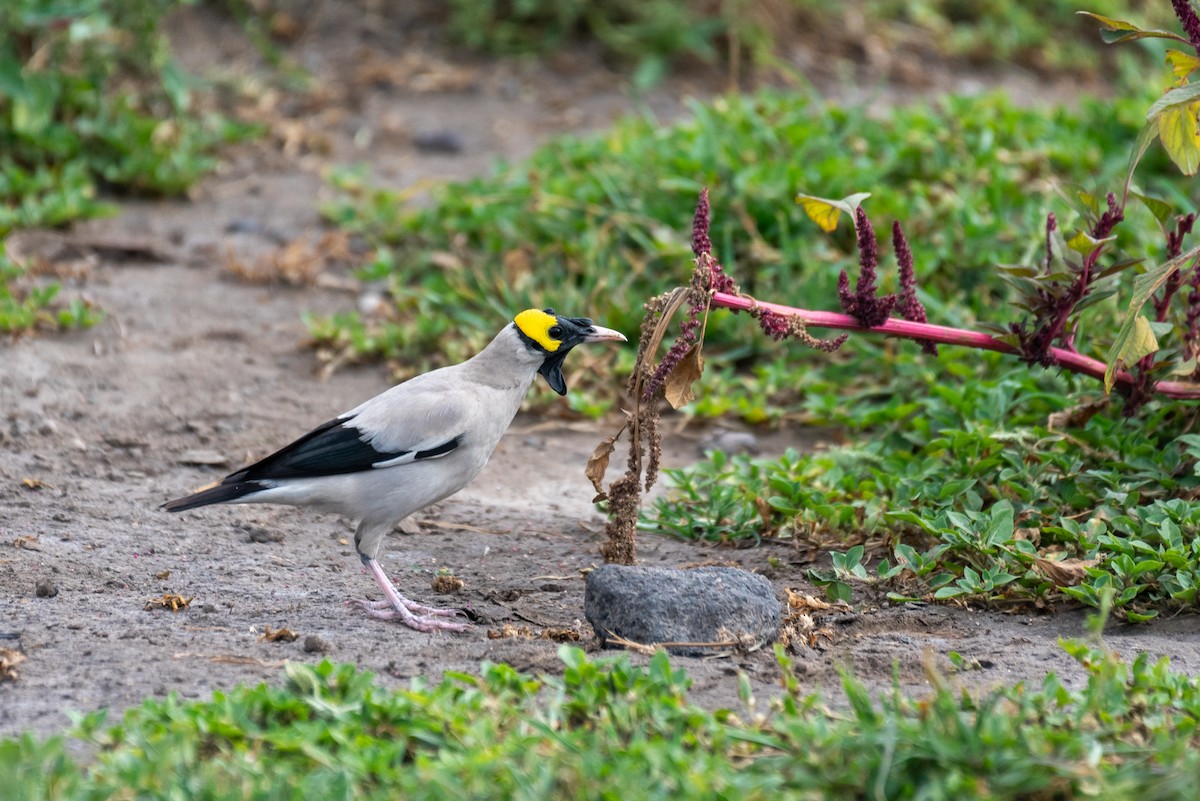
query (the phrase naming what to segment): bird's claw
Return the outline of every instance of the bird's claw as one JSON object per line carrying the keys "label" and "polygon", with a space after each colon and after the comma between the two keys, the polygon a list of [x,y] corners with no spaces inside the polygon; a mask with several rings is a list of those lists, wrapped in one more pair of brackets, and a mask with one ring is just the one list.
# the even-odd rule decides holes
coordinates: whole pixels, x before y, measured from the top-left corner
{"label": "bird's claw", "polygon": [[366,600],[354,599],[346,601],[347,605],[356,606],[372,618],[382,620],[398,620],[408,627],[422,632],[445,631],[463,631],[469,628],[469,623],[445,620],[446,617],[465,615],[461,610],[445,609],[437,609],[410,602],[402,598],[403,604],[398,608],[386,600]]}
{"label": "bird's claw", "polygon": [[[455,608],[436,608],[414,602],[400,595],[401,604],[410,612],[418,616],[441,617],[468,617],[467,613],[463,610]],[[393,604],[386,599],[374,600],[355,600],[347,601],[347,603],[356,605],[365,610],[394,610]]]}

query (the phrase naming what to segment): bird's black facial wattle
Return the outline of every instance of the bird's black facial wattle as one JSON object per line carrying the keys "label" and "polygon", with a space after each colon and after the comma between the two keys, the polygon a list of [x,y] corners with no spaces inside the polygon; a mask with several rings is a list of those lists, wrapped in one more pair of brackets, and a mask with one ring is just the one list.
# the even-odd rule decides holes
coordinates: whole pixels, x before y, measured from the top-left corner
{"label": "bird's black facial wattle", "polygon": [[548,355],[537,371],[544,377],[551,388],[560,395],[565,395],[567,390],[565,379],[562,369],[562,364],[570,348],[564,345],[556,352]]}

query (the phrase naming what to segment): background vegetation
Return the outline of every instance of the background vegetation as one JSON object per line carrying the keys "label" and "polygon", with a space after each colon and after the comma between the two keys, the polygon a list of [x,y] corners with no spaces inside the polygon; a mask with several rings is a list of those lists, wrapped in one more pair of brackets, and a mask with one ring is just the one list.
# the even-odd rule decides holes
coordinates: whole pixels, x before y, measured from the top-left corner
{"label": "background vegetation", "polygon": [[51,311],[60,285],[28,280],[26,266],[7,257],[4,241],[12,229],[61,226],[80,219],[115,213],[117,207],[107,199],[129,194],[171,195],[183,192],[216,165],[215,146],[250,133],[215,113],[202,113],[193,101],[192,80],[177,66],[162,28],[162,18],[183,0],[75,0],[68,2],[13,0],[0,6],[0,334],[29,330],[43,324],[67,326],[90,324],[96,315],[77,301]]}

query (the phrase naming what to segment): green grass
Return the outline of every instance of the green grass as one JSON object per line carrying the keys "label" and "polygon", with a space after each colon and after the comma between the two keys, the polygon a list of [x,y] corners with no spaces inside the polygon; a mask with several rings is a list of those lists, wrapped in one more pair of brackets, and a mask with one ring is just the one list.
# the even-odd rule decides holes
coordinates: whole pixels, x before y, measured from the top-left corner
{"label": "green grass", "polygon": [[[116,207],[103,197],[127,194],[170,195],[180,194],[214,168],[216,146],[251,133],[216,114],[202,113],[194,103],[192,80],[182,72],[170,55],[160,21],[184,0],[80,0],[70,3],[39,0],[13,0],[0,6],[0,123],[0,243],[13,229],[61,226],[80,219],[115,213]],[[54,283],[28,288],[21,269],[8,260],[0,274],[0,332],[21,332],[35,327],[59,286]],[[86,324],[95,315],[54,315],[61,325]]]}
{"label": "green grass", "polygon": [[[1053,673],[1040,683],[969,694],[936,675],[930,697],[917,699],[895,690],[880,695],[846,674],[839,712],[803,691],[787,657],[779,656],[785,693],[774,702],[754,704],[747,680],[741,679],[742,708],[707,711],[688,701],[688,677],[660,652],[645,668],[632,666],[626,657],[589,661],[578,648],[561,647],[562,677],[532,678],[503,665],[484,664],[479,676],[456,674],[433,686],[417,679],[409,690],[385,691],[352,666],[290,665],[284,687],[239,687],[206,701],[148,700],[110,728],[99,715],[86,716],[72,736],[40,740],[31,736],[0,742],[0,780],[10,801],[104,799],[470,798],[483,799],[607,798],[736,799],[874,798],[907,799],[1106,798],[1191,799],[1200,762],[1200,683],[1142,655],[1129,663],[1077,641],[1066,644],[1087,674],[1087,684],[1071,690]],[[90,747],[87,761],[75,756],[80,742]]]}

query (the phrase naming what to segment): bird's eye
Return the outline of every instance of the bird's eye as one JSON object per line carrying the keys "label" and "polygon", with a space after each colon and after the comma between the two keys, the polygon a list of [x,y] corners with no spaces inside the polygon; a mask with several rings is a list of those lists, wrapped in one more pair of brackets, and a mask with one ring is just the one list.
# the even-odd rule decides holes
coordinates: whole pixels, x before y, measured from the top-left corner
{"label": "bird's eye", "polygon": [[552,337],[556,339],[560,339],[563,334],[563,330],[561,326],[555,325],[548,330],[548,334]]}

